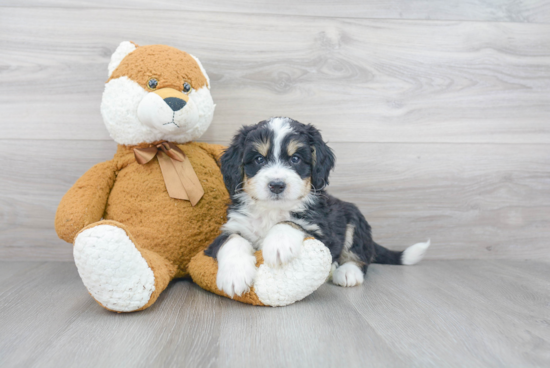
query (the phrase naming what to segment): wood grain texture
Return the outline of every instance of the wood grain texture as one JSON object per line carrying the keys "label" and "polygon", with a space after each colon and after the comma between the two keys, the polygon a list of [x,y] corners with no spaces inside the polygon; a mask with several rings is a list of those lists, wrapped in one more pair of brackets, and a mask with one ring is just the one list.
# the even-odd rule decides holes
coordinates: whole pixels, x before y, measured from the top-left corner
{"label": "wood grain texture", "polygon": [[[550,236],[550,187],[548,183],[550,156],[546,145],[423,144],[373,143],[332,143],[337,159],[336,169],[331,178],[330,193],[342,199],[357,204],[372,226],[375,240],[396,250],[431,237],[432,244],[427,259],[493,258],[550,259],[548,240]],[[0,259],[72,260],[72,246],[57,238],[53,226],[56,208],[62,196],[83,173],[96,163],[110,159],[116,150],[115,143],[108,141],[8,141],[0,141],[0,180],[3,184],[3,190],[0,194],[0,209],[4,220],[0,224]],[[21,147],[25,147],[26,156],[13,155]]]}
{"label": "wood grain texture", "polygon": [[[550,339],[548,305],[550,297],[547,281],[550,276],[550,264],[536,261],[469,260],[465,261],[427,261],[412,267],[372,265],[363,286],[347,289],[327,284],[298,304],[281,308],[253,307],[213,295],[184,280],[173,282],[154,306],[144,312],[121,314],[108,312],[95,303],[84,288],[72,263],[45,262],[27,272],[28,263],[22,264],[20,272],[0,282],[0,366],[5,367],[239,367],[424,367],[542,367],[550,365]],[[14,272],[19,263],[9,263]]]}
{"label": "wood grain texture", "polygon": [[148,1],[144,0],[119,0],[115,2],[104,0],[85,1],[63,0],[4,0],[0,6],[47,7],[112,8],[196,11],[265,14],[297,15],[333,17],[400,19],[435,20],[458,20],[481,21],[518,22],[533,22],[546,23],[550,22],[550,4],[543,0],[518,1],[484,0],[467,0],[458,2],[445,0],[397,0],[379,1],[343,0],[338,1],[320,0],[312,0],[298,1],[284,0],[275,2],[267,0],[244,0],[227,2],[222,0],[189,0],[185,1],[169,0]]}
{"label": "wood grain texture", "polygon": [[[120,41],[130,39],[142,44],[164,43],[186,50],[200,57],[212,79],[212,92],[217,109],[213,124],[202,139],[209,141],[226,141],[241,124],[252,124],[270,116],[286,115],[303,122],[316,124],[334,142],[359,142],[550,143],[550,85],[550,24],[377,20],[181,11],[118,9],[0,8],[0,30],[1,74],[7,87],[0,90],[0,112],[4,117],[0,139],[62,139],[101,140],[110,139],[102,123],[99,108],[109,57]],[[158,25],[170,25],[169,32]]]}

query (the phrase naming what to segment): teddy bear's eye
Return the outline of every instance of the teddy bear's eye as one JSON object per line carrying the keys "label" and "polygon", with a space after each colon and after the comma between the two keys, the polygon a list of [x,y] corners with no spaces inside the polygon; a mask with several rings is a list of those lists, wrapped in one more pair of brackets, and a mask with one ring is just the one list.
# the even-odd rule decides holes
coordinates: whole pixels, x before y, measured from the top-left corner
{"label": "teddy bear's eye", "polygon": [[156,89],[158,85],[158,81],[154,78],[150,78],[147,83],[147,87],[152,90]]}
{"label": "teddy bear's eye", "polygon": [[189,92],[191,89],[191,87],[189,83],[185,82],[183,85],[183,92],[185,93],[189,93]]}

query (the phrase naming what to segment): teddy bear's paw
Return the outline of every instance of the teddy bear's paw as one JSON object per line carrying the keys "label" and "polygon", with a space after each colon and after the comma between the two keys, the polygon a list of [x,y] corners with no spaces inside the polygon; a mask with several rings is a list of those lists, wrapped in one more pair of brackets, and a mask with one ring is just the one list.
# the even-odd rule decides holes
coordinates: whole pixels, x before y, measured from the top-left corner
{"label": "teddy bear's paw", "polygon": [[153,272],[124,230],[118,227],[109,225],[98,225],[81,232],[75,239],[73,252],[76,265],[84,284],[92,296],[107,309],[120,312],[127,312],[134,311],[144,306],[150,299],[151,295],[155,289],[155,278]]}
{"label": "teddy bear's paw", "polygon": [[263,241],[262,248],[262,252],[265,263],[271,267],[279,267],[289,262],[296,257],[297,257],[301,250],[304,239],[304,235],[302,231],[284,223],[275,225],[269,232]]}
{"label": "teddy bear's paw", "polygon": [[327,247],[320,241],[313,239],[306,239],[303,243],[302,248],[298,255],[289,262],[281,267],[271,267],[265,263],[259,267],[254,284],[254,289],[261,302],[266,305],[273,306],[283,306],[291,304],[304,298],[312,293],[326,281],[330,273],[332,261],[332,257]]}

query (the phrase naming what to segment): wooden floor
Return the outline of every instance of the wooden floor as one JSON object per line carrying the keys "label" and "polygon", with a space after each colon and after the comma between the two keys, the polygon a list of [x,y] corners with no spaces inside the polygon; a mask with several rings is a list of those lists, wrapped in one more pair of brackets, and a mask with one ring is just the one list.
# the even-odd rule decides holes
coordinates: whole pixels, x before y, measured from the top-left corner
{"label": "wooden floor", "polygon": [[152,308],[142,312],[118,314],[104,310],[88,295],[78,276],[75,266],[70,262],[0,262],[0,367],[327,367],[550,367],[550,263],[534,261],[476,260],[454,261],[427,261],[412,267],[373,265],[363,286],[346,289],[327,284],[302,302],[283,308],[253,307],[219,297],[204,291],[188,280],[175,281]]}

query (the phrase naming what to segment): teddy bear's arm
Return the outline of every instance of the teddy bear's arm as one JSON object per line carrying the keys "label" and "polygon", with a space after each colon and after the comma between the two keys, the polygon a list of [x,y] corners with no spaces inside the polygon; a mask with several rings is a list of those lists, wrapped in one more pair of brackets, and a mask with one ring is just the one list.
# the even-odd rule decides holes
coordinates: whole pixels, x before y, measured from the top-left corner
{"label": "teddy bear's arm", "polygon": [[213,157],[218,165],[219,167],[220,165],[220,159],[227,147],[226,147],[222,145],[205,143],[203,142],[197,142],[197,144]]}
{"label": "teddy bear's arm", "polygon": [[70,243],[73,243],[74,238],[79,231],[89,224],[99,221],[103,216],[108,198],[116,177],[116,167],[113,161],[107,161],[94,166],[81,177],[76,182],[63,197],[57,209],[55,221],[55,228],[57,233],[60,238]]}

